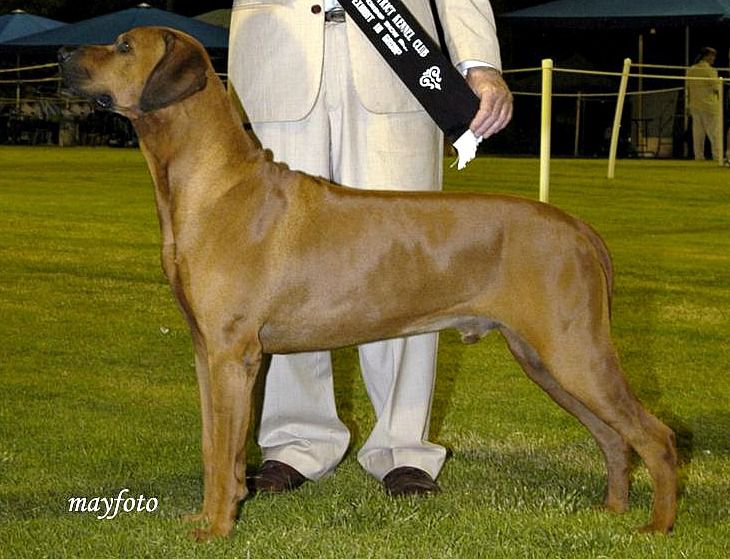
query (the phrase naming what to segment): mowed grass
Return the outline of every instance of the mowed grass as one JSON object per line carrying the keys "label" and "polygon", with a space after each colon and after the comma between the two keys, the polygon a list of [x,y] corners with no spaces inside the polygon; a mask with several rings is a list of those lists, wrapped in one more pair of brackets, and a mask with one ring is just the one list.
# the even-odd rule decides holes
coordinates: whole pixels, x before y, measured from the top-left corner
{"label": "mowed grass", "polygon": [[[634,471],[630,513],[615,516],[599,510],[605,483],[603,461],[591,437],[522,374],[496,333],[474,346],[463,346],[454,332],[442,334],[432,427],[433,437],[452,451],[439,480],[443,493],[426,499],[391,500],[360,468],[352,451],[334,475],[288,496],[249,498],[231,538],[203,545],[190,542],[182,515],[196,510],[202,498],[198,394],[188,333],[159,268],[159,238],[151,183],[141,154],[137,150],[0,148],[0,558],[104,558],[421,558],[524,557],[709,558],[730,556],[730,173],[708,162],[619,161],[616,181],[605,180],[605,160],[554,160],[551,202],[591,223],[606,238],[615,263],[614,336],[628,378],[645,405],[677,431],[682,461],[679,513],[675,533],[669,537],[640,535],[634,530],[648,518],[652,493],[643,464]],[[446,189],[502,192],[537,197],[537,160],[483,158],[461,172],[446,168]],[[374,419],[359,377],[354,349],[336,351],[337,389],[342,418],[352,427],[354,449],[362,443]],[[160,501],[155,512],[120,513],[111,521],[68,511],[69,497],[115,497],[122,489]]]}

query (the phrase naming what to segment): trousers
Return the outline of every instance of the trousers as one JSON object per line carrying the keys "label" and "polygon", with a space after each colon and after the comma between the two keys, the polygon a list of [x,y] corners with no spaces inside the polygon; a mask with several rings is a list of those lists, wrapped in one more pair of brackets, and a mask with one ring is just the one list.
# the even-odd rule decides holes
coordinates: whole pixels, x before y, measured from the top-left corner
{"label": "trousers", "polygon": [[[307,117],[300,121],[252,123],[253,130],[263,147],[271,150],[276,160],[286,161],[291,167],[350,187],[370,189],[437,190],[441,188],[443,136],[425,112],[376,114],[366,110],[359,101],[352,79],[345,23],[325,23],[325,52],[322,84],[315,106]],[[428,441],[431,402],[435,376],[437,334],[427,334],[407,338],[368,343],[358,348],[363,379],[376,416],[375,426],[358,453],[358,460],[365,470],[380,480],[392,469],[405,465],[420,468],[436,479],[445,459],[446,449]],[[279,460],[295,468],[309,479],[317,480],[332,472],[349,448],[350,432],[337,415],[332,378],[332,366],[329,351],[287,355],[274,355],[267,375],[258,440],[265,460]]]}
{"label": "trousers", "polygon": [[705,160],[705,138],[709,137],[711,145],[712,156],[713,160],[718,160],[722,158],[722,139],[719,133],[719,122],[722,117],[718,113],[698,110],[691,110],[693,137],[693,144],[694,156],[696,160]]}

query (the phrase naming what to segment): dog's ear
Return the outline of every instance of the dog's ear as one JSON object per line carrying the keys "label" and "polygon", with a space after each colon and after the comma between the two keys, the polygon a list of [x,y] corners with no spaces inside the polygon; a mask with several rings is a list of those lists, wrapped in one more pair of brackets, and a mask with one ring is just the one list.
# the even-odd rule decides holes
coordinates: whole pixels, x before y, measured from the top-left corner
{"label": "dog's ear", "polygon": [[175,33],[169,31],[164,34],[165,48],[165,53],[148,78],[140,98],[139,107],[143,112],[150,112],[168,106],[189,96],[204,88],[207,80],[206,73],[208,65],[203,52],[197,46],[177,37]]}

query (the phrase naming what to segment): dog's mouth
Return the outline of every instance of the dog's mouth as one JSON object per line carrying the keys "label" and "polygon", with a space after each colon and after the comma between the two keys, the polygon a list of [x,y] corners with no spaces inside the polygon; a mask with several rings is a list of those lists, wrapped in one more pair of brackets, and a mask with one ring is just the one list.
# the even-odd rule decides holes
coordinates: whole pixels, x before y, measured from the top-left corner
{"label": "dog's mouth", "polygon": [[114,108],[114,99],[112,95],[106,91],[96,92],[87,90],[83,84],[88,84],[89,80],[88,72],[83,71],[73,68],[66,68],[62,66],[62,72],[64,88],[68,94],[80,96],[89,99],[98,108],[106,110],[110,110]]}
{"label": "dog's mouth", "polygon": [[76,51],[65,48],[59,49],[59,63],[64,87],[68,93],[84,97],[91,100],[98,108],[109,110],[114,109],[114,100],[111,94],[105,91],[91,91],[85,87],[91,82],[91,75],[88,69],[76,61],[74,55]]}

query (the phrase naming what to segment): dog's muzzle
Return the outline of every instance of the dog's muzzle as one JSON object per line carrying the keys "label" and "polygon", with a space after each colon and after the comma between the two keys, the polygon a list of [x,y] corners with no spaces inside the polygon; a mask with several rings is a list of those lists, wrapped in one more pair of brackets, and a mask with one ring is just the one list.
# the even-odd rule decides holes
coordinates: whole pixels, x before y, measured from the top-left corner
{"label": "dog's muzzle", "polygon": [[97,107],[108,110],[114,108],[114,99],[109,93],[99,93],[95,94],[84,91],[82,84],[90,79],[88,70],[74,62],[74,54],[79,51],[74,47],[63,46],[58,50],[57,56],[64,84],[73,93],[78,94],[91,99]]}
{"label": "dog's muzzle", "polygon": [[66,87],[73,90],[77,90],[79,83],[89,78],[88,72],[83,71],[73,60],[73,56],[76,51],[74,47],[69,47],[63,46],[57,52],[57,57],[63,82]]}

